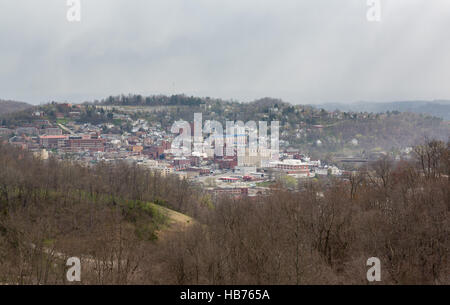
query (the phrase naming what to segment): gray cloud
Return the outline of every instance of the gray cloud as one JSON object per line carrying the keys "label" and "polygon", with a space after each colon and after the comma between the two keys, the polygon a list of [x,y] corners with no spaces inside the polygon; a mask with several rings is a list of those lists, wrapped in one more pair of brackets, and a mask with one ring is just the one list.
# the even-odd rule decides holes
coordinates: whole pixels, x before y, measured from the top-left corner
{"label": "gray cloud", "polygon": [[365,0],[170,0],[82,0],[82,19],[80,23],[69,23],[66,19],[67,6],[65,0],[1,0],[0,21],[0,97],[22,100],[35,103],[57,100],[85,101],[120,93],[163,94],[179,93],[237,99],[247,101],[264,96],[279,97],[294,103],[333,102],[337,101],[427,99],[450,98],[450,43],[447,32],[450,27],[450,2],[446,0],[382,0],[382,23],[369,23],[366,19],[367,6]]}

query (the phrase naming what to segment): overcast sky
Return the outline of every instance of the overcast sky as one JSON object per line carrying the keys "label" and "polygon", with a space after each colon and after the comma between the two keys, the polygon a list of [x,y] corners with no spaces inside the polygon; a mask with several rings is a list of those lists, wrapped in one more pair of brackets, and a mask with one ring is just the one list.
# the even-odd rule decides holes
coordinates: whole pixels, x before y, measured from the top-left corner
{"label": "overcast sky", "polygon": [[39,103],[55,100],[79,102],[123,93],[156,94],[172,94],[181,93],[247,101],[266,96],[277,97],[292,103],[312,103],[425,99],[450,99],[450,0],[382,0],[382,22],[368,22],[366,16],[368,7],[365,0],[81,0],[81,22],[69,23],[66,18],[68,7],[65,0],[0,0],[0,98]]}

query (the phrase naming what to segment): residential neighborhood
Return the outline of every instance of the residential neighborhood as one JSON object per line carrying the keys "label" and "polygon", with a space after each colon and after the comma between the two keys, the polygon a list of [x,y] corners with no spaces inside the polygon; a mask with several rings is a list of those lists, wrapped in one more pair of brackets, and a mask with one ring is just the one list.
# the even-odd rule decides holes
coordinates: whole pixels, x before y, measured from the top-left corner
{"label": "residential neighborhood", "polygon": [[[212,149],[205,148],[202,153],[194,153],[188,156],[179,156],[173,153],[172,143],[177,135],[164,128],[158,123],[152,123],[142,119],[132,120],[129,115],[113,113],[113,118],[132,126],[128,132],[110,132],[115,126],[110,123],[93,124],[89,123],[78,123],[72,118],[79,118],[83,105],[64,105],[70,109],[66,114],[56,113],[54,122],[44,118],[46,114],[41,111],[33,112],[33,120],[14,129],[0,127],[0,134],[5,142],[33,152],[39,158],[46,159],[53,157],[61,160],[69,159],[88,166],[102,162],[118,162],[123,161],[144,167],[163,175],[177,175],[181,178],[189,180],[203,187],[213,195],[225,195],[251,197],[265,194],[271,190],[268,186],[274,186],[288,178],[293,191],[296,187],[297,181],[327,177],[343,177],[352,173],[339,169],[336,165],[318,160],[313,160],[301,151],[293,149],[284,149],[279,155],[278,161],[271,159],[270,153],[261,151],[251,154],[248,148],[240,156],[235,148],[234,156],[217,156]],[[248,134],[236,136],[236,142],[248,143]],[[78,111],[71,111],[75,107]]]}

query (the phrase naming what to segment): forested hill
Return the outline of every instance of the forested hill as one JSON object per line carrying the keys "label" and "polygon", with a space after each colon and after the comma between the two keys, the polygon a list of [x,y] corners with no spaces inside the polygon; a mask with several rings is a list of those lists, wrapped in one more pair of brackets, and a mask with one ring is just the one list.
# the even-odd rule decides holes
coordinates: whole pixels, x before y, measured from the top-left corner
{"label": "forested hill", "polygon": [[324,108],[329,111],[333,111],[337,109],[341,111],[346,111],[369,112],[380,113],[390,111],[411,112],[421,114],[426,114],[442,118],[445,120],[450,120],[450,100],[437,100],[435,101],[409,101],[387,102],[360,102],[351,104],[335,103],[317,105],[316,107]]}
{"label": "forested hill", "polygon": [[0,115],[3,114],[12,113],[18,111],[19,111],[33,107],[31,105],[26,103],[13,101],[7,100],[1,100],[0,98]]}
{"label": "forested hill", "polygon": [[119,96],[111,96],[101,101],[94,102],[94,104],[108,105],[123,106],[172,106],[176,105],[193,106],[197,105],[204,104],[206,99],[204,99],[197,97],[190,97],[183,95],[171,95],[173,96],[159,95],[149,96],[145,97],[141,95],[121,95]]}
{"label": "forested hill", "polygon": [[249,103],[241,103],[234,101],[229,101],[215,98],[187,96],[182,94],[169,96],[165,95],[160,95],[146,96],[129,94],[131,95],[127,95],[111,96],[100,101],[93,102],[97,105],[118,106],[199,106],[203,105],[208,107],[217,106],[230,110],[230,105],[239,110],[256,107],[257,112],[263,112],[272,107],[285,109],[302,108],[309,107],[319,109],[323,109],[329,112],[368,113],[380,114],[390,112],[407,112],[432,116],[446,120],[450,120],[450,100],[421,101],[376,102],[340,103],[332,103],[312,105],[295,105],[285,102],[280,99],[268,98],[262,98]]}
{"label": "forested hill", "polygon": [[278,99],[264,98],[248,103],[242,103],[210,98],[189,97],[184,95],[143,97],[139,95],[122,95],[105,99],[94,104],[101,105],[112,105],[117,106],[116,110],[128,111],[127,107],[120,108],[120,106],[159,106],[151,113],[145,113],[145,108],[133,109],[131,113],[145,116],[148,120],[159,120],[164,127],[170,126],[174,120],[182,119],[192,121],[194,112],[202,112],[204,120],[213,119],[223,123],[227,120],[258,121],[280,121],[280,136],[283,145],[326,152],[339,152],[343,150],[361,151],[374,149],[383,150],[410,146],[424,141],[425,138],[435,138],[443,140],[447,140],[450,135],[450,127],[448,123],[439,118],[429,115],[410,112],[391,111],[381,112],[329,111],[309,105],[294,105]]}
{"label": "forested hill", "polygon": [[[138,95],[122,95],[79,105],[52,103],[35,107],[45,115],[39,119],[57,120],[57,115],[63,115],[68,120],[73,120],[77,123],[89,123],[94,124],[113,123],[115,132],[131,132],[130,121],[118,119],[116,114],[124,114],[133,120],[144,119],[151,123],[159,123],[164,129],[169,130],[175,120],[193,121],[195,111],[203,114],[203,120],[215,120],[223,124],[227,121],[280,121],[280,147],[285,148],[297,148],[306,152],[359,154],[363,152],[378,151],[390,151],[415,145],[423,142],[426,138],[447,141],[450,135],[450,125],[442,119],[428,115],[408,112],[390,111],[382,113],[342,111],[329,111],[307,105],[294,105],[278,99],[264,98],[248,103],[243,103],[206,97],[196,97],[181,95],[166,96],[162,95],[145,97]],[[15,128],[35,119],[32,115],[32,109],[1,116],[0,125],[10,128]],[[72,111],[81,113],[75,119],[70,116]]]}

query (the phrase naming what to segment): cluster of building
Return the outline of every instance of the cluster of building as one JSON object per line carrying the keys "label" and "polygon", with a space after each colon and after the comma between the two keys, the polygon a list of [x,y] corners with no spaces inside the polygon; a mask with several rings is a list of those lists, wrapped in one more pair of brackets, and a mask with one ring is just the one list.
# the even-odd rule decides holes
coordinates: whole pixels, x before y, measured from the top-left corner
{"label": "cluster of building", "polygon": [[247,147],[242,155],[235,152],[231,157],[225,154],[226,144],[223,156],[216,155],[213,149],[206,149],[201,153],[195,153],[181,157],[174,154],[172,148],[172,143],[176,135],[166,131],[157,123],[150,125],[144,120],[132,120],[127,116],[119,119],[129,120],[132,127],[131,132],[115,133],[104,132],[112,129],[111,124],[77,124],[68,121],[64,125],[37,118],[30,124],[12,129],[0,128],[0,138],[6,139],[13,145],[33,151],[42,158],[47,158],[51,155],[57,158],[70,158],[88,165],[100,162],[109,162],[124,161],[137,164],[164,175],[174,174],[186,179],[192,180],[202,185],[215,196],[225,194],[236,196],[252,196],[264,194],[268,191],[267,185],[275,181],[281,176],[289,176],[299,179],[307,179],[322,175],[342,175],[341,171],[335,166],[322,165],[321,160],[313,160],[297,151],[285,151],[280,153],[278,159],[274,160],[271,150],[259,151],[250,151]]}

